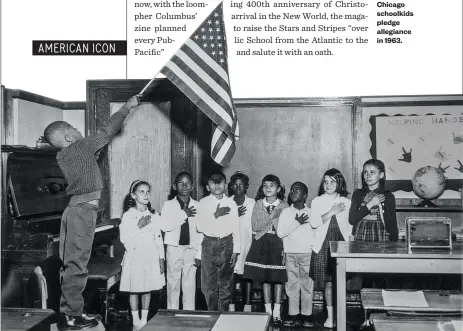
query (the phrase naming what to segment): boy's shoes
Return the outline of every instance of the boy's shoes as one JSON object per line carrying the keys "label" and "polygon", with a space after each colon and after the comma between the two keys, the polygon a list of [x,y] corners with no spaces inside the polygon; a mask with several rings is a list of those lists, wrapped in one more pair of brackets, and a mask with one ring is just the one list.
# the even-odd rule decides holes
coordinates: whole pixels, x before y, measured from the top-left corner
{"label": "boy's shoes", "polygon": [[282,323],[281,317],[277,316],[274,316],[273,319],[273,324],[276,325],[281,325]]}
{"label": "boy's shoes", "polygon": [[96,320],[98,323],[98,320],[99,316],[97,315],[89,315],[85,313],[84,313],[80,316],[85,320],[89,321]]}
{"label": "boy's shoes", "polygon": [[285,291],[282,291],[281,297],[281,301],[288,301],[288,297]]}
{"label": "boy's shoes", "polygon": [[88,315],[86,315],[87,318],[85,318],[81,316],[70,316],[65,314],[61,314],[60,319],[58,325],[58,329],[61,331],[82,330],[86,330],[94,327],[98,325],[98,322],[96,318],[92,319],[88,319]]}
{"label": "boy's shoes", "polygon": [[312,315],[302,315],[303,322],[302,326],[304,327],[311,328],[309,327],[314,327],[314,324],[312,319]]}
{"label": "boy's shoes", "polygon": [[296,327],[301,326],[301,322],[299,318],[299,315],[295,315],[291,316],[290,314],[289,319],[288,319],[284,321],[284,326],[289,327]]}
{"label": "boy's shoes", "polygon": [[262,291],[253,291],[252,294],[251,300],[254,301],[262,301]]}

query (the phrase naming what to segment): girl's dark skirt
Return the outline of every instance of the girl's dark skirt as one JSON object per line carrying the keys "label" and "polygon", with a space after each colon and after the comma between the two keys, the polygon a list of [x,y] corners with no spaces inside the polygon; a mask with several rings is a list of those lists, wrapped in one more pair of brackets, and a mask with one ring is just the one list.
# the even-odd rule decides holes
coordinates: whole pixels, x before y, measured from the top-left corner
{"label": "girl's dark skirt", "polygon": [[325,239],[319,252],[317,253],[313,252],[311,264],[314,268],[311,268],[312,272],[311,279],[312,277],[319,287],[324,287],[324,282],[332,282],[332,276],[335,270],[335,260],[330,256],[330,252],[329,241],[345,241],[339,227],[335,216],[333,216],[330,221],[330,222]]}
{"label": "girl's dark skirt", "polygon": [[283,240],[274,233],[266,232],[259,240],[253,239],[250,249],[245,262],[244,269],[243,278],[251,279],[257,282],[271,282],[280,283],[287,282],[287,275],[285,267],[283,263]]}
{"label": "girl's dark skirt", "polygon": [[368,220],[364,219],[355,224],[354,230],[354,235],[355,241],[359,241],[378,242],[390,241],[389,234],[386,230],[381,220],[382,219],[372,220]]}

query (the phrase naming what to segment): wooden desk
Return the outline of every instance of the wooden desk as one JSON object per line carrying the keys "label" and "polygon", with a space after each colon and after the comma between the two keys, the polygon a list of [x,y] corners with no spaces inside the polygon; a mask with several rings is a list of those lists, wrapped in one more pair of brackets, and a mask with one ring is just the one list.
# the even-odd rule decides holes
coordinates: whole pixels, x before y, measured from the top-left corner
{"label": "wooden desk", "polygon": [[459,331],[449,324],[454,320],[462,321],[461,317],[437,317],[421,316],[417,317],[405,316],[388,316],[384,314],[372,314],[372,318],[375,331],[407,331],[411,330],[428,331],[439,331],[439,323],[442,329],[447,331]]}
{"label": "wooden desk", "polygon": [[88,266],[87,264],[88,276],[87,288],[97,289],[100,294],[100,298],[99,302],[101,307],[99,313],[102,316],[103,322],[107,322],[108,312],[113,309],[112,305],[108,305],[108,290],[120,280],[121,274],[121,264],[122,258],[98,257],[90,259]]}
{"label": "wooden desk", "polygon": [[337,321],[337,331],[346,331],[346,272],[365,273],[412,273],[435,274],[462,274],[463,248],[463,242],[454,242],[452,250],[418,250],[408,253],[405,242],[383,242],[379,243],[361,242],[343,242],[330,242],[331,255],[336,259],[337,266],[336,271]]}
{"label": "wooden desk", "polygon": [[[206,331],[210,331],[214,326],[221,314],[219,312],[203,311],[194,311],[168,310],[160,309],[157,313],[143,328],[142,331]],[[266,313],[226,312],[222,315],[234,315],[234,322],[239,325],[239,331],[263,331],[268,330],[270,319],[270,315]],[[266,317],[258,328],[254,326],[247,328],[245,321],[240,321],[240,316],[242,320],[244,316],[255,316]]]}
{"label": "wooden desk", "polygon": [[29,331],[50,330],[50,326],[52,317],[55,313],[53,310],[47,309],[40,309],[18,308],[2,308],[1,313],[1,330],[16,331]]}

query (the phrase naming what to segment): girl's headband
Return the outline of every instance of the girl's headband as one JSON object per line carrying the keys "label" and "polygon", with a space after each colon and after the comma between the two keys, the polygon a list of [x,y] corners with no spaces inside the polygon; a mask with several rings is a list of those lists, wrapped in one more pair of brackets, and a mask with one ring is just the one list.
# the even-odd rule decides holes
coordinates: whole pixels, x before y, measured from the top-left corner
{"label": "girl's headband", "polygon": [[141,182],[141,180],[137,180],[135,181],[131,184],[129,193],[132,193],[133,188],[139,183]]}

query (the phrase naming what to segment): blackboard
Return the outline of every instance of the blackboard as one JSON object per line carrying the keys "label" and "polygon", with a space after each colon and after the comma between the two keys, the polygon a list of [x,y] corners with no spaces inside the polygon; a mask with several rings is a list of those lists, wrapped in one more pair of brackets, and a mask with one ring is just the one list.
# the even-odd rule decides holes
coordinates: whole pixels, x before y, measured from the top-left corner
{"label": "blackboard", "polygon": [[352,104],[324,99],[324,102],[310,101],[296,101],[276,103],[269,101],[260,103],[251,101],[236,104],[240,128],[240,138],[237,143],[237,150],[229,166],[223,169],[228,179],[235,171],[244,171],[250,178],[250,187],[247,195],[254,198],[263,177],[268,174],[274,174],[279,177],[288,192],[292,182],[299,181],[305,183],[309,189],[308,204],[317,194],[323,173],[330,168],[337,168],[342,172],[346,179],[349,191],[353,190],[352,171]]}

